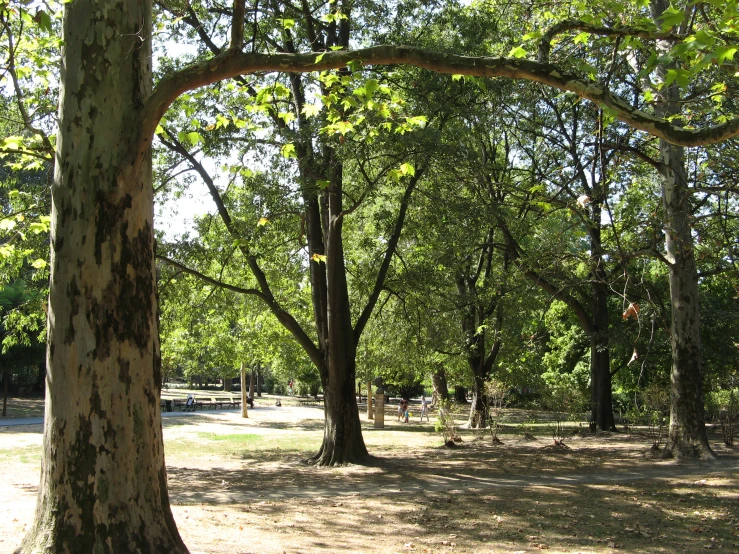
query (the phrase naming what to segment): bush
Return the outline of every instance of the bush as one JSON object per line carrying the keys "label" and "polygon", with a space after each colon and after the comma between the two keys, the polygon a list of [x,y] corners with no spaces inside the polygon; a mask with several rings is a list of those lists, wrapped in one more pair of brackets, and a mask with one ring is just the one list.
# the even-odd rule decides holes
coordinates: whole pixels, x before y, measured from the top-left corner
{"label": "bush", "polygon": [[450,401],[440,401],[439,406],[439,415],[435,423],[435,431],[442,434],[445,446],[454,446],[459,437],[457,436],[454,418],[453,415],[453,407]]}

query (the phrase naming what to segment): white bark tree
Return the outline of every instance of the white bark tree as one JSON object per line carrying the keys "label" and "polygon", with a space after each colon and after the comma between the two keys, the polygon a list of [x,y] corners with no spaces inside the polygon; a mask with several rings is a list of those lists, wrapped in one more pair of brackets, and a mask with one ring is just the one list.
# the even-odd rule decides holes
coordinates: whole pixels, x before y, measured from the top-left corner
{"label": "white bark tree", "polygon": [[149,155],[132,166],[130,151],[135,136],[136,116],[151,92],[151,5],[149,1],[134,2],[123,0],[76,0],[66,5],[63,27],[62,87],[59,111],[59,128],[52,193],[51,270],[48,322],[47,383],[42,474],[34,523],[18,552],[108,552],[187,552],[174,523],[168,500],[159,404],[161,382],[154,255],[152,174]]}

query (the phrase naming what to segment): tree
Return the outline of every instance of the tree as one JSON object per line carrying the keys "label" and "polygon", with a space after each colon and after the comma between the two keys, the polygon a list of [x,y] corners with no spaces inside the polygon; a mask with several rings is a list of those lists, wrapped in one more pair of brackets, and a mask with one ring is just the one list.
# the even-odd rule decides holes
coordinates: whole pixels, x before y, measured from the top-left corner
{"label": "tree", "polygon": [[137,113],[151,93],[151,7],[148,2],[76,1],[65,5],[59,129],[54,183],[52,188],[51,271],[49,301],[48,368],[43,465],[35,521],[23,541],[19,552],[188,552],[175,527],[168,500],[159,405],[160,390],[151,175],[148,147],[137,143]]}

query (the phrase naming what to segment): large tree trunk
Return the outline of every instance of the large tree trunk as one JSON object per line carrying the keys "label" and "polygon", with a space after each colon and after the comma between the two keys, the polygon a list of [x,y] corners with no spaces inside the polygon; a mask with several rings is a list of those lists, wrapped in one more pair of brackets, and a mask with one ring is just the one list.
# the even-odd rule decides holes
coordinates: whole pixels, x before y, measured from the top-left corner
{"label": "large tree trunk", "polygon": [[[591,372],[591,422],[592,430],[609,431],[615,430],[615,424],[612,405],[612,382],[610,370],[608,297],[608,289],[604,279],[605,275],[598,265],[594,273],[595,277],[592,287],[592,306],[593,328],[590,336],[591,352],[590,368]],[[601,259],[598,264],[602,264]]]}
{"label": "large tree trunk", "polygon": [[432,401],[432,404],[436,405],[437,400],[448,401],[450,396],[448,388],[448,384],[445,371],[443,365],[439,364],[438,368],[432,373],[432,382],[434,390]]}
{"label": "large tree trunk", "polygon": [[65,5],[60,119],[52,197],[51,268],[48,321],[47,382],[42,470],[35,519],[18,552],[91,553],[183,553],[188,552],[177,531],[168,500],[159,403],[161,381],[154,254],[152,182],[150,158],[134,171],[128,163],[137,112],[151,90],[151,5],[149,1],[77,0]]}
{"label": "large tree trunk", "polygon": [[659,140],[662,160],[666,167],[661,176],[665,219],[667,259],[671,262],[669,274],[671,309],[671,345],[672,357],[671,380],[671,413],[668,448],[678,457],[698,457],[711,458],[715,456],[708,443],[705,424],[700,333],[700,318],[697,276],[694,256],[692,231],[689,221],[690,192],[687,186],[682,148]]}
{"label": "large tree trunk", "polygon": [[486,425],[489,406],[484,392],[485,382],[485,376],[481,375],[479,371],[475,371],[473,374],[472,399],[468,424],[469,428],[484,428]]}
{"label": "large tree trunk", "polygon": [[607,199],[607,176],[602,174],[600,182],[593,183],[592,190],[595,200],[592,205],[589,234],[591,250],[590,263],[592,281],[590,290],[591,298],[591,321],[588,327],[591,349],[590,369],[591,385],[591,430],[608,431],[616,430],[612,405],[612,381],[610,371],[608,289],[601,232],[602,210],[601,203]]}
{"label": "large tree trunk", "polygon": [[320,370],[324,392],[325,420],[323,444],[313,460],[319,465],[339,465],[347,463],[364,463],[369,457],[362,435],[358,409],[354,388],[356,377],[356,341],[352,323],[344,259],[342,233],[343,220],[340,215],[342,211],[341,186],[342,173],[339,166],[332,178],[337,193],[329,194],[324,234],[326,241],[326,262],[311,261],[310,263],[326,263],[327,302],[326,325],[319,317],[318,328],[328,330],[327,349],[324,354],[326,358],[326,366]]}
{"label": "large tree trunk", "polygon": [[591,430],[608,431],[616,430],[612,407],[612,386],[610,370],[610,361],[608,339],[599,334],[590,337],[591,351]]}
{"label": "large tree trunk", "polygon": [[[663,206],[665,214],[666,256],[669,266],[670,301],[671,307],[671,345],[672,357],[671,380],[671,409],[668,450],[678,457],[714,458],[715,456],[708,443],[705,425],[700,332],[700,314],[697,276],[690,219],[690,191],[688,187],[683,148],[659,139],[662,166],[660,176]],[[657,105],[657,116],[666,118],[680,114],[680,91],[678,86],[674,83],[661,89],[662,102]],[[652,17],[659,27],[662,22],[662,13],[671,6],[667,0],[651,0]],[[657,68],[658,77],[664,82],[668,71],[675,68],[673,64],[662,63]],[[668,51],[670,44],[659,44],[660,49]]]}

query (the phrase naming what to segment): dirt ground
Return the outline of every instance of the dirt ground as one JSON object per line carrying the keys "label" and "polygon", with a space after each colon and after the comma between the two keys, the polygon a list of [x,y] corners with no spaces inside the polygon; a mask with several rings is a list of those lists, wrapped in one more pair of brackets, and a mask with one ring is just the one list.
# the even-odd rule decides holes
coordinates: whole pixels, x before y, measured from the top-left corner
{"label": "dirt ground", "polygon": [[[503,445],[492,446],[489,436],[481,439],[472,431],[461,431],[463,442],[456,448],[444,447],[432,424],[402,424],[387,416],[385,430],[375,430],[363,416],[364,438],[375,459],[367,467],[315,468],[303,462],[321,443],[323,414],[320,408],[290,406],[276,407],[260,402],[247,420],[234,411],[215,411],[163,418],[166,457],[173,510],[180,532],[192,553],[315,553],[350,552],[517,553],[542,551],[575,553],[634,552],[644,553],[701,552],[709,548],[739,553],[739,455],[712,435],[712,445],[722,458],[715,464],[688,464],[646,457],[649,442],[645,436],[624,434],[570,435],[567,449],[552,449],[546,426],[532,428],[537,440],[526,440],[513,424],[502,437]],[[41,425],[3,427],[0,419],[0,466],[4,470],[0,493],[0,552],[12,552],[32,521],[41,460]]]}

